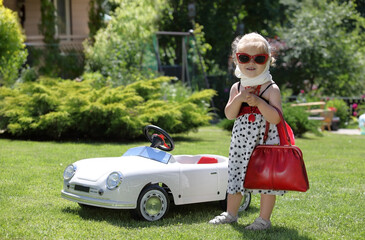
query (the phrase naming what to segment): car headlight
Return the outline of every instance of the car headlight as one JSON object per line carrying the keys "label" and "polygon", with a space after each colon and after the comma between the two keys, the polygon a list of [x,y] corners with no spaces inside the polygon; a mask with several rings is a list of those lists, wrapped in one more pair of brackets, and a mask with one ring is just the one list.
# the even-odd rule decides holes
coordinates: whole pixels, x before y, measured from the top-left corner
{"label": "car headlight", "polygon": [[111,190],[115,189],[121,184],[122,178],[122,174],[119,172],[112,172],[108,177],[106,183],[108,189]]}
{"label": "car headlight", "polygon": [[72,164],[71,164],[67,166],[64,171],[63,176],[64,180],[68,181],[69,180],[73,177],[76,171],[76,166]]}

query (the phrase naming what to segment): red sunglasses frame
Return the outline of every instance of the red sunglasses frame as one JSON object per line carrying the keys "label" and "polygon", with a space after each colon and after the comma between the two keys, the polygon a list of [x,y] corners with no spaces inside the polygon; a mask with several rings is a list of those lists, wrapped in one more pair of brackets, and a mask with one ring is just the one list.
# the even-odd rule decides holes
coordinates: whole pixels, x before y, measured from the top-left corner
{"label": "red sunglasses frame", "polygon": [[[249,63],[252,58],[256,64],[262,65],[266,64],[267,61],[269,56],[268,54],[264,54],[250,55],[246,53],[236,53],[236,57],[239,63],[244,64]],[[243,55],[249,57],[249,61],[245,62],[241,62],[239,58],[239,56],[240,56]],[[263,63],[259,63],[256,61],[256,57],[260,57],[258,56],[263,56],[265,57],[265,61]]]}

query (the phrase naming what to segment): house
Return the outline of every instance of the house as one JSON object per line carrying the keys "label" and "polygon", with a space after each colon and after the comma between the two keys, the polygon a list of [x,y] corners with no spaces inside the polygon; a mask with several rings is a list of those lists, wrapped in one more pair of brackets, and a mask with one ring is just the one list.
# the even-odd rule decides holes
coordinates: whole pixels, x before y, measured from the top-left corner
{"label": "house", "polygon": [[[50,0],[55,4],[57,18],[56,35],[60,41],[60,48],[80,50],[82,49],[82,42],[88,37],[89,31],[88,24],[89,18],[88,13],[90,0]],[[42,36],[39,30],[39,25],[41,22],[41,0],[3,0],[3,5],[8,8],[18,13],[19,19],[24,31],[26,38],[25,42],[27,46],[38,46],[40,47],[44,45]]]}

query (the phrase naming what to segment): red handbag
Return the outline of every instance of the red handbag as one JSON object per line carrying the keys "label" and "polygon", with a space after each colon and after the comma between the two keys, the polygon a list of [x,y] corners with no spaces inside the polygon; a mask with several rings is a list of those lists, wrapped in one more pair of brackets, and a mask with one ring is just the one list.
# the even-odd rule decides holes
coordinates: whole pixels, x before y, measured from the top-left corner
{"label": "red handbag", "polygon": [[[276,108],[282,121],[277,125],[279,136],[281,140],[279,145],[260,145],[256,146],[251,156],[248,164],[244,183],[244,187],[248,189],[282,190],[306,192],[309,188],[309,184],[306,170],[303,158],[302,151],[296,146],[292,145],[293,136],[289,135],[287,127],[291,132],[291,129],[284,119],[281,112]],[[264,144],[266,141],[270,124],[267,121],[266,125],[266,129],[264,137]],[[286,136],[280,136],[284,133]]]}

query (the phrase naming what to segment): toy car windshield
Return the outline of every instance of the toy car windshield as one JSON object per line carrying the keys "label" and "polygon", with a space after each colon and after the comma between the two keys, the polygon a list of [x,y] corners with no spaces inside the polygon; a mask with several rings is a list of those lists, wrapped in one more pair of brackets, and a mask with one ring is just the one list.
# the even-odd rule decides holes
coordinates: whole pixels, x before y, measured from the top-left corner
{"label": "toy car windshield", "polygon": [[168,163],[171,157],[171,154],[168,153],[157,149],[145,146],[141,147],[137,147],[129,149],[128,151],[123,154],[123,156],[138,156],[150,159],[166,164]]}

